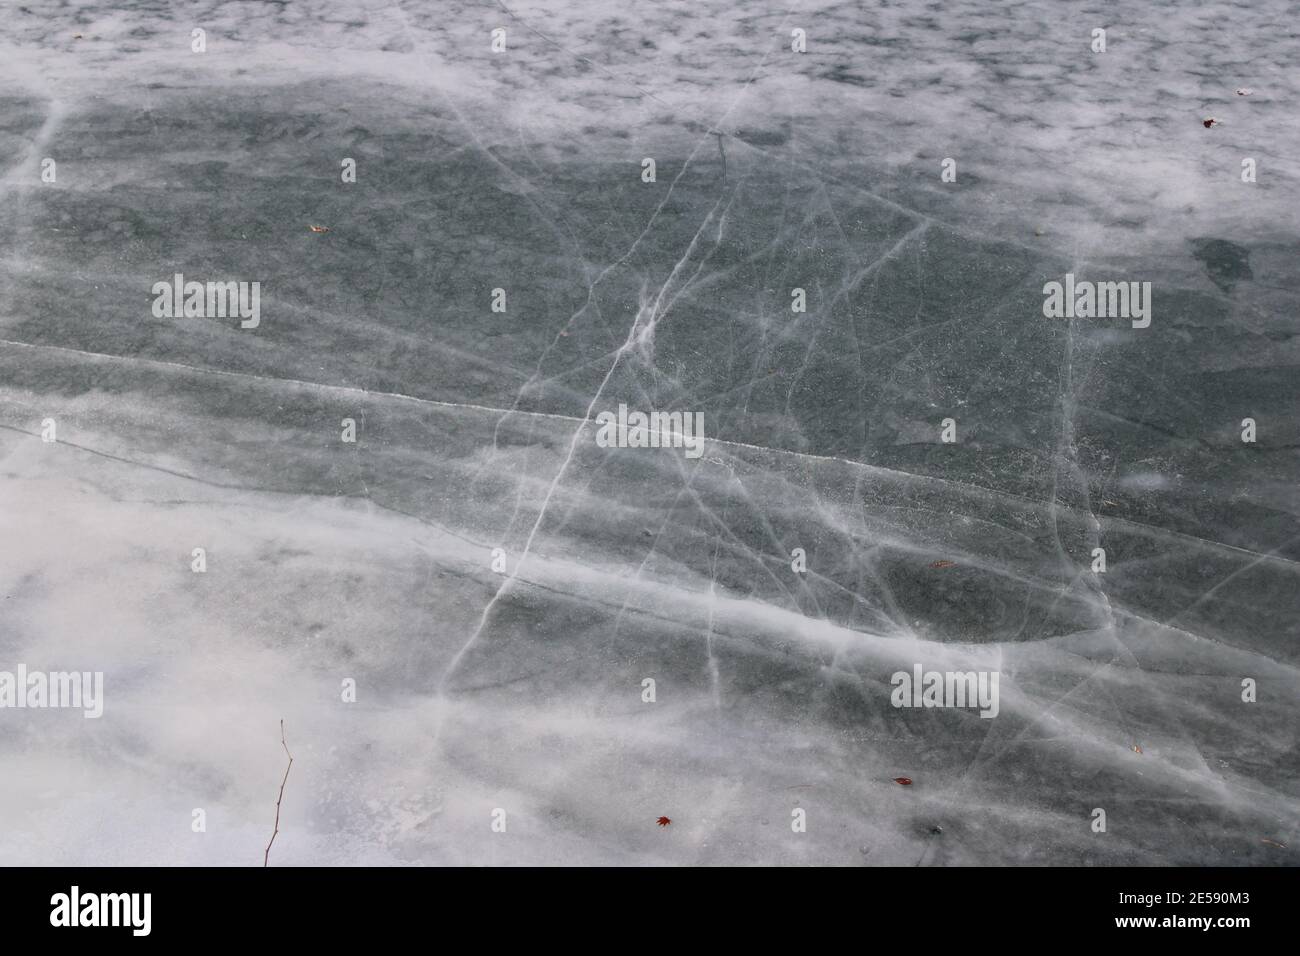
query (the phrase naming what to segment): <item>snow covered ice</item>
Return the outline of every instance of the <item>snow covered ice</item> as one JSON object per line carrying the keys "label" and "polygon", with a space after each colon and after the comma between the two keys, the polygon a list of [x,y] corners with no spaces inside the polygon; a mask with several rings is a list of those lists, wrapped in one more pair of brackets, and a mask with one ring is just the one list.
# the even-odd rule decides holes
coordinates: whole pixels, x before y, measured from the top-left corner
{"label": "snow covered ice", "polygon": [[[261,865],[285,764],[279,721],[293,759],[270,865],[425,864],[1272,864],[1293,862],[1300,814],[1300,374],[1299,51],[1281,0],[1241,7],[1153,2],[1122,11],[1033,0],[1019,5],[733,0],[626,5],[587,0],[514,0],[471,6],[405,0],[82,4],[24,0],[0,26],[0,671],[103,673],[102,717],[51,707],[0,708],[0,864]],[[996,716],[972,706],[894,706],[891,674],[998,674]],[[623,408],[704,423],[698,457],[674,443],[597,442],[597,416]],[[1140,285],[1150,324],[1105,310],[1045,316],[1045,285],[1078,282]],[[207,310],[212,282],[259,292],[258,322]],[[154,286],[180,275],[204,286],[188,311],[184,282],[156,312]]]}

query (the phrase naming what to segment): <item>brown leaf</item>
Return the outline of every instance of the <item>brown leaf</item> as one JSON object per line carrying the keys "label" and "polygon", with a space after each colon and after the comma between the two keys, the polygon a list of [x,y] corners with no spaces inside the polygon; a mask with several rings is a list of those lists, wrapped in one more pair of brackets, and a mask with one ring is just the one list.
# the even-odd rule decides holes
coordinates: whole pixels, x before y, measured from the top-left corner
{"label": "brown leaf", "polygon": [[666,816],[662,816],[658,818],[657,822],[660,827],[664,827],[668,826],[672,822],[670,818]]}
{"label": "brown leaf", "polygon": [[956,562],[948,560],[937,560],[929,565],[929,568],[934,569],[944,569],[956,566]]}
{"label": "brown leaf", "polygon": [[894,782],[900,785],[905,786],[911,786],[913,782],[910,778],[906,777],[896,777],[898,778],[893,778]]}
{"label": "brown leaf", "polygon": [[1277,842],[1266,838],[1262,838],[1261,842],[1267,845],[1283,849],[1287,848],[1286,844]]}
{"label": "brown leaf", "polygon": [[1137,754],[1141,754],[1143,753],[1142,749],[1140,745],[1134,744],[1131,749]]}
{"label": "brown leaf", "polygon": [[1210,128],[1214,126],[1219,125],[1219,121],[1214,118],[1208,118],[1202,121],[1205,128]]}
{"label": "brown leaf", "polygon": [[316,233],[327,233],[331,231],[328,227],[317,225],[310,225],[309,228],[311,232]]}

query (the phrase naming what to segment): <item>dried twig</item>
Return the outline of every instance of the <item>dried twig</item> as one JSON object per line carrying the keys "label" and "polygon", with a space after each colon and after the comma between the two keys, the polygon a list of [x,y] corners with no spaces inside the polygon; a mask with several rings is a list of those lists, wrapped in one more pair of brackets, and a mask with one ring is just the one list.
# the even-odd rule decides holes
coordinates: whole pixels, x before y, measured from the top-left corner
{"label": "dried twig", "polygon": [[288,750],[284,734],[284,720],[280,720],[282,746],[289,759],[277,799],[274,829],[265,851],[264,858],[264,867],[268,867],[269,853],[278,832],[278,826],[280,815],[280,811],[284,790],[293,762],[292,754]]}

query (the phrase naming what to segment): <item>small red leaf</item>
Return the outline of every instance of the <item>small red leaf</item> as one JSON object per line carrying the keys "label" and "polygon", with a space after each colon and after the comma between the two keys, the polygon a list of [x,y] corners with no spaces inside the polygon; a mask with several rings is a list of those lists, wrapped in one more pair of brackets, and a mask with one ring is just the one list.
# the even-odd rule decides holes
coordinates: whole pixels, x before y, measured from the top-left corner
{"label": "small red leaf", "polygon": [[938,560],[928,565],[932,569],[944,569],[956,566],[956,562],[948,560]]}
{"label": "small red leaf", "polygon": [[905,786],[911,786],[913,782],[910,778],[906,777],[896,777],[898,778],[893,778],[894,782],[900,785]]}
{"label": "small red leaf", "polygon": [[666,816],[662,816],[658,818],[657,822],[660,827],[664,827],[668,826],[672,822],[670,818]]}
{"label": "small red leaf", "polygon": [[1214,126],[1219,125],[1219,121],[1214,118],[1208,118],[1202,121],[1205,128],[1210,128]]}

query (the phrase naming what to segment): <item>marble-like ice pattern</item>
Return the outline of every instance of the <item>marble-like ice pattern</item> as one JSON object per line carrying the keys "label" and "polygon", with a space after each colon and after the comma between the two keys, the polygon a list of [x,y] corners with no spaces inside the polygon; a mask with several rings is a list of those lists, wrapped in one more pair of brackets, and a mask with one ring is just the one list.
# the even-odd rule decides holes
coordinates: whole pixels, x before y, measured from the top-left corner
{"label": "marble-like ice pattern", "polygon": [[[0,668],[103,670],[106,713],[0,709],[0,864],[261,864],[284,766],[279,720],[294,758],[271,864],[1293,864],[1297,850],[1300,639],[1300,336],[1300,29],[1289,3],[831,2],[593,0],[217,2],[23,0],[0,26]],[[589,417],[618,405],[705,413],[705,453],[597,447]],[[1065,275],[1153,283],[1153,323],[1042,317],[1042,285]],[[152,283],[173,275],[262,283],[261,322],[152,316]],[[925,668],[1000,672],[1001,713],[891,707],[891,673]],[[357,159],[357,183],[340,182],[342,158]],[[938,423],[952,417],[960,441],[941,443]],[[207,549],[207,573],[190,572],[192,548]],[[342,418],[358,422],[357,444],[340,442]],[[791,313],[793,287],[807,289],[808,312]],[[957,183],[939,181],[945,157],[958,160]],[[1240,181],[1244,157],[1257,160],[1258,183]],[[642,158],[656,159],[657,183],[641,182]]]}

